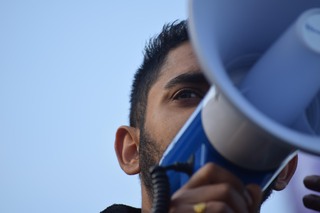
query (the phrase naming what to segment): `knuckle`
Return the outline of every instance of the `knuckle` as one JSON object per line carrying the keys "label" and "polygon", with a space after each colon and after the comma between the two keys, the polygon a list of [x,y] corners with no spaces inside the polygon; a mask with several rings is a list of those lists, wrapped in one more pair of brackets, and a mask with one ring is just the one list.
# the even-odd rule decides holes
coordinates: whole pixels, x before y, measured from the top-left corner
{"label": "knuckle", "polygon": [[226,198],[231,198],[234,192],[234,188],[230,185],[228,184],[225,184],[221,185],[221,192],[224,196]]}
{"label": "knuckle", "polygon": [[217,165],[211,162],[207,163],[205,166],[209,171],[216,170],[217,169]]}
{"label": "knuckle", "polygon": [[212,163],[208,163],[204,166],[203,171],[203,175],[209,177],[212,175],[210,174],[216,173],[217,167],[218,166]]}
{"label": "knuckle", "polygon": [[207,209],[214,210],[211,212],[222,213],[232,213],[232,211],[230,207],[225,203],[221,202],[217,202],[215,203],[209,203],[207,207],[209,208]]}

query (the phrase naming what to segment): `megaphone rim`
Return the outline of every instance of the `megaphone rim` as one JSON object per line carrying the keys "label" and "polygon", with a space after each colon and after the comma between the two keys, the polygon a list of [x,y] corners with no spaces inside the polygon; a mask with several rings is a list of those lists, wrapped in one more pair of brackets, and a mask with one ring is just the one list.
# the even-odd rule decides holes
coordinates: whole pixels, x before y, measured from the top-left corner
{"label": "megaphone rim", "polygon": [[[228,75],[220,60],[216,60],[213,67],[212,59],[208,61],[208,57],[202,50],[205,44],[202,44],[198,38],[195,22],[194,13],[191,6],[194,1],[190,0],[189,3],[189,18],[188,22],[191,41],[192,44],[204,73],[211,83],[215,85],[217,88],[233,106],[254,123],[287,144],[308,153],[318,155],[320,154],[320,146],[316,146],[315,144],[320,142],[320,136],[310,135],[291,129],[276,122],[258,110],[246,99],[245,99],[234,85]],[[214,70],[214,72],[210,72],[209,70]]]}

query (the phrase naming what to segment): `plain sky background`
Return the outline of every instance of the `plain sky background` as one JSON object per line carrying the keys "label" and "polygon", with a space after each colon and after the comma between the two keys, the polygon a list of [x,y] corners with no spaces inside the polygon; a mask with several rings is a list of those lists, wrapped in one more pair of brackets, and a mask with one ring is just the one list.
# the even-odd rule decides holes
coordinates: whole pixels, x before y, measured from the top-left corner
{"label": "plain sky background", "polygon": [[[99,1],[67,0],[44,1],[36,0],[0,0],[0,213],[14,213],[23,212],[38,213],[75,212],[80,213],[97,212],[114,203],[124,203],[136,206],[140,205],[140,190],[138,176],[126,176],[119,167],[113,150],[114,134],[118,125],[128,124],[129,95],[132,77],[142,60],[142,52],[145,42],[159,31],[164,23],[187,17],[187,0],[138,1],[110,0]],[[289,212],[288,207],[292,206],[285,196],[274,195],[261,212]]]}

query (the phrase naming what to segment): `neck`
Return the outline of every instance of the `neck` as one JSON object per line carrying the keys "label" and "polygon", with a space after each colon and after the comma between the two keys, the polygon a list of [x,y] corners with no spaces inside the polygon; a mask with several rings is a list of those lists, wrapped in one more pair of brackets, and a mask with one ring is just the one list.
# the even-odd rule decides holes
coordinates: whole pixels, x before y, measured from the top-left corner
{"label": "neck", "polygon": [[141,211],[143,213],[150,213],[151,211],[152,205],[152,201],[151,201],[149,196],[147,192],[147,190],[143,183],[141,183],[141,194],[142,192],[141,198],[142,196]]}

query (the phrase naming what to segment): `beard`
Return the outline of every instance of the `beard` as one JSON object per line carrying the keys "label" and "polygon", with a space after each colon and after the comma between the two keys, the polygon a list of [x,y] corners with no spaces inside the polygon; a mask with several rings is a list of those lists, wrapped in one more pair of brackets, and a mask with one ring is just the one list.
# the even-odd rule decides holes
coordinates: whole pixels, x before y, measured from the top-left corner
{"label": "beard", "polygon": [[272,182],[264,191],[263,193],[262,202],[260,203],[263,203],[272,195],[274,186],[276,183],[276,179],[273,181]]}
{"label": "beard", "polygon": [[150,172],[150,168],[151,168],[159,163],[161,157],[164,150],[161,150],[159,143],[157,143],[155,139],[152,138],[145,128],[141,128],[140,135],[139,155],[140,167],[140,178],[142,182],[146,188],[148,195],[151,200],[153,199],[153,189],[152,180]]}
{"label": "beard", "polygon": [[[140,178],[142,182],[146,188],[150,200],[153,200],[154,195],[153,190],[152,179],[150,171],[151,170],[149,169],[158,164],[164,151],[160,147],[160,143],[157,143],[156,140],[151,137],[144,127],[142,129],[141,127],[140,138],[139,152],[140,170]],[[273,188],[275,184],[276,180],[274,180],[265,190],[263,193],[263,197],[261,203],[261,204],[269,198],[273,191]]]}

